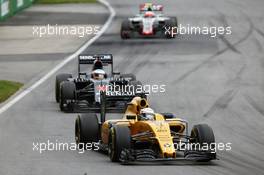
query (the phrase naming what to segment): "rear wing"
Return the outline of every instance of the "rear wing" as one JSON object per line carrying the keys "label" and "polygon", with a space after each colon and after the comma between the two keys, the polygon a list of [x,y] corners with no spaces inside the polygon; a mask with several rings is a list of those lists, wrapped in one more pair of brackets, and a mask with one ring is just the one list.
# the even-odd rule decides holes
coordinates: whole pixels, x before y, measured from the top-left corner
{"label": "rear wing", "polygon": [[110,64],[111,66],[111,72],[113,75],[113,58],[112,54],[98,54],[94,55],[90,54],[87,54],[83,55],[79,55],[78,58],[78,71],[80,75],[80,65],[83,64],[94,64],[94,63],[96,59],[99,59],[103,62],[102,63],[107,65]]}
{"label": "rear wing", "polygon": [[109,64],[113,64],[113,56],[110,54],[99,54],[97,55],[79,55],[79,64],[93,64],[95,60],[99,58],[103,63]]}
{"label": "rear wing", "polygon": [[[101,100],[100,107],[100,115],[101,121],[102,123],[106,121],[105,119],[106,117],[106,113],[125,113],[127,106],[132,99],[137,96],[140,97],[147,99],[147,94],[145,92],[137,93],[133,95],[114,96],[107,96],[105,92],[101,92],[100,96]],[[110,103],[114,101],[121,101],[126,102],[125,106],[123,106],[120,108],[111,109],[111,107],[107,107],[107,105],[105,104]]]}
{"label": "rear wing", "polygon": [[143,13],[147,11],[162,12],[163,10],[163,5],[148,3],[143,3],[145,4],[140,4],[139,9],[140,9],[140,13]]}

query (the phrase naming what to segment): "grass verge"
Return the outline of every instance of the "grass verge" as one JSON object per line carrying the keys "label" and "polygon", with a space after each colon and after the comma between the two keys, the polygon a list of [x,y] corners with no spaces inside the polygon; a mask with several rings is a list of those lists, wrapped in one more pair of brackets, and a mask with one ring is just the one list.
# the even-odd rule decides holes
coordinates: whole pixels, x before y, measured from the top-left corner
{"label": "grass verge", "polygon": [[69,3],[95,3],[98,1],[94,0],[36,0],[35,2],[38,4],[54,4]]}
{"label": "grass verge", "polygon": [[6,100],[17,91],[23,86],[23,84],[16,82],[8,81],[4,80],[0,80],[0,103],[4,102]]}

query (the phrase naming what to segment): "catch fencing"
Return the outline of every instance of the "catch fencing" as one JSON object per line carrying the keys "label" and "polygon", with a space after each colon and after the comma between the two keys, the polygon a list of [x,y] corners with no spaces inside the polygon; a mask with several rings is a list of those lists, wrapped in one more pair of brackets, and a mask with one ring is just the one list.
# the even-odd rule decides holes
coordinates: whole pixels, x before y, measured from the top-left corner
{"label": "catch fencing", "polygon": [[23,9],[28,7],[31,6],[34,0],[0,0],[0,21],[5,19],[11,16],[12,16]]}

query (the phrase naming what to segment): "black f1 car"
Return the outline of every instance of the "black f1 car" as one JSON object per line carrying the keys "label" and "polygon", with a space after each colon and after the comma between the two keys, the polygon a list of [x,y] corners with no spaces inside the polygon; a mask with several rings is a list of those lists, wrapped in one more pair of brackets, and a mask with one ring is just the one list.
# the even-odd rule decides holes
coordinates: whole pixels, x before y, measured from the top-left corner
{"label": "black f1 car", "polygon": [[[124,105],[134,97],[135,93],[135,86],[142,85],[140,81],[137,81],[135,75],[131,74],[121,74],[113,71],[113,59],[112,55],[108,54],[103,54],[99,55],[79,55],[78,62],[78,76],[74,79],[71,74],[60,74],[56,76],[55,89],[56,89],[55,94],[56,100],[59,104],[61,111],[70,112],[100,112],[101,107],[103,99],[102,100],[102,93],[105,97],[104,100],[106,100],[105,104],[107,105],[108,112],[123,112],[124,108]],[[85,65],[87,71],[87,65],[93,65],[90,72],[81,72],[81,65]],[[108,75],[104,68],[105,66],[109,69],[108,65],[111,65]]]}

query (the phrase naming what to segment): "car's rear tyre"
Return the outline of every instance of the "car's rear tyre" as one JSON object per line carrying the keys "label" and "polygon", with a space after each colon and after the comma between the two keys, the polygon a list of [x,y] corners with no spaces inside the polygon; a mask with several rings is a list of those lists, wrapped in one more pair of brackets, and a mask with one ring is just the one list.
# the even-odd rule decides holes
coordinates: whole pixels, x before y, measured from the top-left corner
{"label": "car's rear tyre", "polygon": [[[202,151],[206,156],[205,158],[200,160],[206,162],[216,158],[215,147],[215,139],[213,131],[211,127],[206,124],[197,124],[199,125],[194,125],[191,132],[191,138],[190,143],[199,143],[200,147],[205,146],[203,145],[208,145],[208,148],[211,148],[207,150],[202,150]],[[186,153],[191,153],[192,155],[192,151],[190,151]],[[196,151],[195,149],[194,151]]]}
{"label": "car's rear tyre", "polygon": [[[166,21],[165,26],[168,28],[170,28],[170,33],[163,32],[166,33],[165,36],[165,37],[170,38],[175,38],[176,36],[177,30],[178,32],[177,28],[178,30],[178,25],[177,18],[175,17],[171,17],[170,19]],[[173,28],[174,30],[171,29]]]}
{"label": "car's rear tyre", "polygon": [[67,81],[68,78],[72,78],[72,75],[70,74],[60,74],[56,76],[55,85],[55,94],[56,102],[59,102],[60,98],[60,85],[63,81]]}
{"label": "car's rear tyre", "polygon": [[120,126],[116,125],[118,126],[114,126],[110,129],[109,138],[108,150],[109,156],[111,161],[114,162],[120,161],[120,157],[122,150],[126,149],[129,150],[131,146],[131,137],[129,128],[126,126]]}
{"label": "car's rear tyre", "polygon": [[[173,27],[175,27],[175,28],[174,32],[178,34],[178,21],[176,17],[173,17],[171,18]],[[176,34],[171,37],[173,38],[177,37],[176,36]]]}
{"label": "car's rear tyre", "polygon": [[178,27],[178,22],[177,17],[171,17],[172,27]]}
{"label": "car's rear tyre", "polygon": [[127,39],[131,38],[131,34],[130,21],[128,20],[124,20],[126,21],[123,21],[121,25],[121,29],[120,34],[122,39]]}
{"label": "car's rear tyre", "polygon": [[65,111],[69,110],[67,106],[67,101],[70,100],[74,100],[75,98],[75,93],[76,87],[74,82],[66,81],[65,81],[60,84],[60,99],[59,101],[60,105],[60,109],[61,111]]}
{"label": "car's rear tyre", "polygon": [[98,118],[97,118],[96,114],[92,113],[87,113],[89,114],[82,114],[77,116],[75,123],[75,138],[76,144],[78,144],[80,149],[82,149],[85,144],[90,143],[94,143],[99,141],[99,137],[100,133],[99,126]]}

